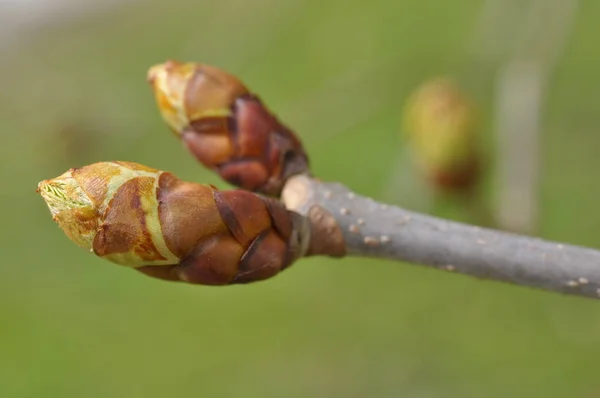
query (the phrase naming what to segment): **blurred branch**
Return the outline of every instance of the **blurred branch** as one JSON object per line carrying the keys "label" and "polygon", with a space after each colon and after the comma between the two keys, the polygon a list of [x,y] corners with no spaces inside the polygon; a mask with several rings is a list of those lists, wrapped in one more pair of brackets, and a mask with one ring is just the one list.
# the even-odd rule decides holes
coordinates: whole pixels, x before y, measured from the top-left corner
{"label": "blurred branch", "polygon": [[541,103],[544,97],[544,80],[542,76],[539,63],[516,59],[504,66],[499,74],[496,89],[496,133],[498,160],[498,193],[496,215],[499,226],[504,229],[526,233],[532,233],[538,220],[538,193],[540,174],[540,134]]}
{"label": "blurred branch", "polygon": [[[511,55],[501,68],[497,79],[496,118],[497,116],[496,131],[499,164],[498,177],[498,187],[499,193],[497,213],[499,225],[506,229],[532,233],[537,223],[538,215],[538,186],[540,178],[540,155],[541,121],[546,90],[553,70],[565,48],[578,4],[577,0],[532,0],[528,5],[528,10],[521,19],[520,28],[514,41],[515,45]],[[506,22],[505,29],[512,29],[513,23]]]}
{"label": "blurred branch", "polygon": [[[300,175],[292,178],[288,181],[282,194],[282,200],[288,209],[296,211],[311,218],[313,228],[324,229],[323,223],[329,223],[329,231],[333,235],[340,231],[346,246],[346,254],[359,257],[370,257],[409,262],[433,267],[437,269],[547,290],[595,298],[600,298],[600,251],[482,228],[432,217],[375,201],[357,194],[339,183],[325,183]],[[318,208],[322,209],[317,217],[309,216]],[[335,223],[327,218],[332,217]]]}
{"label": "blurred branch", "polygon": [[92,1],[84,2],[76,0],[47,1],[35,0],[30,1],[14,0],[0,1],[0,61],[4,61],[4,57],[11,48],[16,48],[34,33],[48,27],[59,26],[68,21],[77,19],[93,13],[109,12],[125,4],[137,0],[130,0],[124,1],[116,0]]}
{"label": "blurred branch", "polygon": [[541,171],[540,141],[542,137],[542,126],[543,104],[551,75],[567,44],[578,5],[578,0],[485,0],[481,8],[468,50],[475,61],[467,71],[470,80],[475,79],[476,86],[489,77],[491,71],[495,72],[495,131],[498,171],[496,183],[498,195],[495,216],[501,229],[533,234],[538,218],[538,187]]}

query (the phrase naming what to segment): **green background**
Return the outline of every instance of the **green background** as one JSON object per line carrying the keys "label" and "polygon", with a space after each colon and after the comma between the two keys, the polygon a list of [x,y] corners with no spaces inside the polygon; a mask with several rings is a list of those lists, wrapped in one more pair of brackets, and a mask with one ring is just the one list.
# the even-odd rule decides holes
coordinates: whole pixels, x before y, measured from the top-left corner
{"label": "green background", "polygon": [[[344,0],[314,1],[255,0],[142,2],[40,31],[6,52],[0,62],[0,254],[0,397],[420,397],[600,397],[600,306],[598,302],[462,277],[405,264],[361,259],[332,260],[320,258],[302,260],[274,279],[253,285],[219,288],[167,283],[104,262],[73,246],[51,220],[46,206],[35,192],[37,181],[57,176],[69,168],[103,160],[128,160],[171,171],[185,179],[227,186],[188,156],[160,119],[145,74],[149,66],[170,58],[205,62],[238,74],[284,121],[299,133],[311,156],[313,171],[323,179],[340,181],[363,194],[405,206],[413,193],[396,180],[404,154],[398,132],[403,102],[417,85],[437,74],[464,74],[467,47],[481,2],[424,0],[349,2]],[[540,235],[548,239],[600,248],[599,186],[596,177],[600,165],[598,25],[600,2],[582,1],[571,40],[552,80],[545,105]],[[492,80],[480,84],[485,134],[489,135]]]}

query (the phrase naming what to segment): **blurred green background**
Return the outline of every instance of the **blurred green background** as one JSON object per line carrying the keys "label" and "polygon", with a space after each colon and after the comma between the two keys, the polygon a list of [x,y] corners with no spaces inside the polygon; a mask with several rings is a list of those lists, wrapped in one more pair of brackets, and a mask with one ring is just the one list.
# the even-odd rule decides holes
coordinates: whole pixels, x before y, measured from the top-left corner
{"label": "blurred green background", "polygon": [[[313,171],[323,179],[341,181],[360,193],[403,205],[402,198],[386,197],[402,152],[398,133],[401,108],[412,89],[433,75],[460,72],[481,1],[406,0],[361,2],[297,0],[137,1],[37,30],[0,54],[0,180],[0,247],[4,262],[0,269],[0,397],[496,397],[600,397],[600,303],[463,277],[405,264],[361,259],[330,260],[321,258],[302,260],[276,278],[252,285],[216,288],[167,283],[104,262],[75,247],[51,220],[47,207],[35,192],[37,181],[57,176],[69,168],[103,160],[129,160],[172,171],[182,178],[227,186],[189,157],[160,119],[144,75],[150,65],[170,59],[202,61],[233,72],[253,88],[282,119],[299,133],[311,156]],[[597,50],[600,2],[582,0],[571,40],[551,83],[544,124],[540,235],[548,239],[600,248],[599,187],[596,182],[599,159],[600,54]],[[490,114],[492,81],[481,84],[484,114]]]}

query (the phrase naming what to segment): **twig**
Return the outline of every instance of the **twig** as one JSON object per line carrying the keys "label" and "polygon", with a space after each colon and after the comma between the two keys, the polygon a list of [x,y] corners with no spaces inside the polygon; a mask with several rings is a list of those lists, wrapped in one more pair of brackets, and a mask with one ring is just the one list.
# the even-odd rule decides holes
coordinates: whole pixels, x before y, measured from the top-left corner
{"label": "twig", "polygon": [[[552,291],[596,298],[600,298],[600,251],[581,247],[487,229],[441,219],[409,211],[358,195],[341,184],[320,182],[302,174],[289,179],[282,193],[282,200],[289,209],[308,216],[314,208],[321,208],[336,221],[337,227],[329,229],[334,239],[339,232],[345,242],[346,254],[352,256],[381,258],[430,266],[443,270]],[[327,240],[329,236],[319,235],[320,240]],[[326,242],[321,242],[320,247],[327,248]],[[322,252],[312,254],[328,254],[326,249]],[[314,216],[311,221],[315,224]]]}

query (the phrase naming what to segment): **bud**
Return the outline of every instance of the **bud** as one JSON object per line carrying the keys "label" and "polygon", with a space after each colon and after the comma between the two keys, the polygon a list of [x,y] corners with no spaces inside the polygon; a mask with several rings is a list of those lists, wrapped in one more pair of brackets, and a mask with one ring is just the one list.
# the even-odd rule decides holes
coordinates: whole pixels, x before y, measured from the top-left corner
{"label": "bud", "polygon": [[281,123],[264,105],[258,97],[254,95],[234,76],[216,68],[203,64],[170,61],[149,68],[148,80],[153,88],[159,110],[165,122],[183,142],[187,149],[205,166],[220,174],[222,178],[232,184],[248,190],[278,196],[285,182],[290,176],[308,171],[308,160],[301,143],[292,131]]}
{"label": "bud", "polygon": [[440,78],[427,82],[410,97],[404,112],[403,129],[415,163],[417,167],[434,187],[443,191],[467,191],[477,182],[479,162],[478,139],[473,108],[471,104],[455,84],[448,79]]}
{"label": "bud", "polygon": [[306,253],[309,233],[307,222],[302,216],[288,211],[278,202],[242,190],[220,191],[213,186],[182,181],[170,173],[129,162],[102,162],[71,170],[56,178],[38,183],[38,191],[46,202],[54,220],[70,239],[78,245],[111,262],[136,269],[150,276],[165,279],[212,285],[253,282],[273,276]]}

